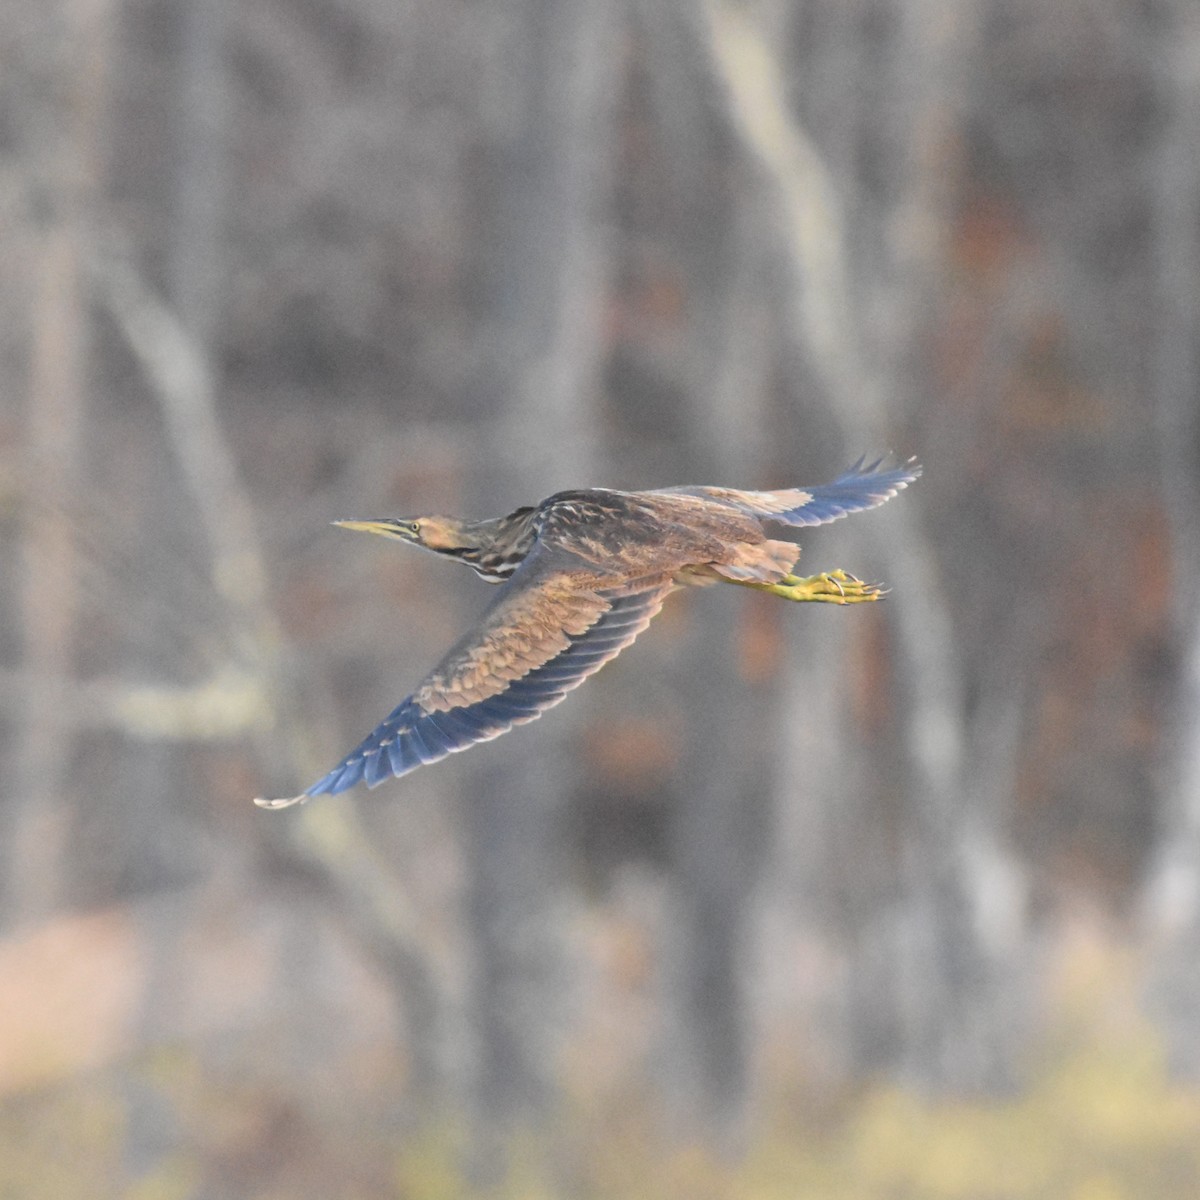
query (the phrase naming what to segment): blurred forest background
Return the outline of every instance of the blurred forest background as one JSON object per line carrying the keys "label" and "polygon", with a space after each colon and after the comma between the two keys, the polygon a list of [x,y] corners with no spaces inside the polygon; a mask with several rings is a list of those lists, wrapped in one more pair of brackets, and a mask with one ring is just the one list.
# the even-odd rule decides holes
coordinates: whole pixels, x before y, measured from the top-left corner
{"label": "blurred forest background", "polygon": [[[0,17],[0,539],[0,822],[0,1195],[15,1197],[534,1197],[1157,1198],[1195,1196],[1200,1159],[1200,6],[1171,0],[10,0]],[[923,461],[926,476],[883,510],[804,535],[807,571],[841,567],[894,588],[886,605],[814,611],[728,588],[676,597],[636,647],[539,723],[402,781],[275,815],[249,803],[305,787],[406,694],[493,593],[457,566],[328,528],[330,519],[424,512],[499,513],[567,486],[804,485],[885,449]]]}

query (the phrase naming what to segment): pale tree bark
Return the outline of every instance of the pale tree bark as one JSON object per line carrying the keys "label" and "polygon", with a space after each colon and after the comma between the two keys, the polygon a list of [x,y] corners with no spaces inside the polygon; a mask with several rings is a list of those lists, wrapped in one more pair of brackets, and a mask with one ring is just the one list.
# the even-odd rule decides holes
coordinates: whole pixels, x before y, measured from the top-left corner
{"label": "pale tree bark", "polygon": [[[494,6],[483,28],[493,72],[481,92],[486,143],[481,149],[478,188],[482,209],[475,246],[481,265],[472,417],[481,437],[466,500],[469,510],[487,514],[534,502],[558,488],[585,485],[596,469],[595,393],[600,365],[600,311],[604,248],[599,217],[611,121],[616,39],[614,6],[582,0],[510,0]],[[504,1178],[515,1133],[528,1134],[539,1145],[558,1093],[557,1058],[570,990],[562,939],[566,896],[561,821],[572,775],[563,738],[570,721],[557,711],[532,731],[518,730],[462,762],[460,774],[468,861],[471,964],[468,1003],[473,1069],[474,1171],[487,1182]]]}
{"label": "pale tree bark", "polygon": [[[979,923],[993,908],[980,893],[981,877],[1014,880],[998,893],[1017,904],[1021,895],[1014,866],[997,839],[993,815],[964,800],[970,775],[964,709],[963,669],[951,616],[938,584],[939,562],[914,502],[906,496],[860,527],[897,598],[889,607],[904,703],[905,743],[913,767],[905,888],[900,911],[885,918],[898,985],[892,993],[905,1041],[897,1065],[907,1077],[934,1086],[979,1086],[995,1077],[1000,1027],[982,1028],[978,1015],[1000,966],[989,953]],[[861,331],[867,318],[848,263],[844,202],[818,151],[790,111],[778,63],[754,18],[730,3],[708,5],[713,63],[726,89],[733,124],[774,187],[783,218],[782,241],[791,271],[797,330],[822,381],[847,445],[863,447],[888,444],[887,383],[912,331],[871,348]],[[895,208],[900,252],[893,256],[911,277],[918,262],[928,274],[928,230],[917,210],[935,192],[924,173],[937,168],[936,146],[919,142],[910,180]],[[934,144],[942,137],[932,115],[921,115],[915,125]]]}
{"label": "pale tree bark", "polygon": [[111,0],[76,0],[64,9],[65,58],[71,63],[72,85],[66,93],[62,140],[52,148],[46,167],[52,191],[52,208],[43,239],[39,294],[34,298],[34,331],[29,392],[21,607],[27,689],[18,739],[17,800],[8,847],[6,910],[27,921],[47,916],[60,900],[67,820],[66,803],[74,736],[68,699],[74,659],[73,644],[77,597],[75,535],[70,513],[84,467],[82,451],[90,332],[84,278],[95,199],[101,184],[107,141],[106,121],[113,13]]}
{"label": "pale tree bark", "polygon": [[1157,288],[1156,343],[1152,348],[1151,373],[1163,492],[1173,564],[1173,639],[1178,655],[1176,690],[1165,711],[1168,720],[1164,772],[1166,807],[1156,862],[1147,881],[1145,913],[1155,953],[1151,990],[1153,1002],[1162,1014],[1174,1067],[1191,1078],[1200,1077],[1200,610],[1195,602],[1200,581],[1200,536],[1196,524],[1200,506],[1200,162],[1195,151],[1200,130],[1200,12],[1184,0],[1168,5],[1161,46],[1157,47],[1164,121],[1154,164],[1154,262]]}

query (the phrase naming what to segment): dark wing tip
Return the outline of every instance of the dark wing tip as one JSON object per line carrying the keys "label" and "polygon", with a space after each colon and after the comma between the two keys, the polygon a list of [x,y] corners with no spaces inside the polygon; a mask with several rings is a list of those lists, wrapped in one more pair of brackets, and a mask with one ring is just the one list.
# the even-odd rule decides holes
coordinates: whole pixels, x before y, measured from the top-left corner
{"label": "dark wing tip", "polygon": [[505,693],[463,709],[427,712],[411,697],[405,701],[332,770],[298,796],[277,799],[255,798],[254,804],[268,810],[277,810],[304,803],[315,796],[340,794],[362,782],[371,789],[390,778],[399,777],[506,731],[515,723],[528,720],[563,696],[564,691],[548,688],[530,689],[522,679],[511,696]]}
{"label": "dark wing tip", "polygon": [[254,798],[255,805],[268,810],[277,810],[304,803],[315,796],[339,794],[364,780],[369,788],[391,777],[401,775],[427,762],[435,761],[461,746],[448,744],[440,738],[423,739],[415,727],[420,721],[420,710],[410,698],[399,706],[349,754],[324,776],[298,796],[276,799]]}
{"label": "dark wing tip", "polygon": [[887,455],[869,462],[865,455],[830,483],[803,489],[809,498],[796,508],[780,514],[772,514],[772,518],[795,526],[816,525],[835,520],[850,514],[874,508],[892,498],[922,474],[923,468],[914,456],[898,466],[886,468]]}
{"label": "dark wing tip", "polygon": [[888,453],[868,463],[866,454],[862,456],[845,471],[824,488],[871,485],[874,489],[891,488],[891,494],[902,489],[923,474],[923,466],[914,455],[893,468],[884,469],[884,465],[892,456]]}

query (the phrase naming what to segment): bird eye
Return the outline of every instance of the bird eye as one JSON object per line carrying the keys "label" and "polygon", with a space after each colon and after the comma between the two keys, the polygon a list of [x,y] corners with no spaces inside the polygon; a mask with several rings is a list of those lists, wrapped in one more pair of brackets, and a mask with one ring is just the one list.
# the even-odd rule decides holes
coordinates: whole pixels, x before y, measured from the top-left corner
{"label": "bird eye", "polygon": [[415,535],[420,533],[420,522],[414,521],[409,524],[409,531]]}

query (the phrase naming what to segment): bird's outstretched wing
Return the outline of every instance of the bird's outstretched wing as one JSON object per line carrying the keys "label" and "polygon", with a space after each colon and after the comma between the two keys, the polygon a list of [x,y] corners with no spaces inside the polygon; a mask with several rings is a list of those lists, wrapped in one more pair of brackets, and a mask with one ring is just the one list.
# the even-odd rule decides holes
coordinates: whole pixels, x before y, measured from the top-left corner
{"label": "bird's outstretched wing", "polygon": [[633,641],[655,615],[673,585],[669,576],[661,575],[628,581],[612,580],[564,567],[552,556],[534,551],[471,631],[445,657],[416,690],[331,771],[298,796],[279,800],[255,800],[261,807],[282,808],[318,795],[341,793],[363,780],[369,787],[508,731],[514,725],[535,719]]}
{"label": "bird's outstretched wing", "polygon": [[706,497],[763,519],[777,521],[795,527],[814,526],[832,521],[852,513],[876,507],[891,498],[922,474],[920,465],[913,459],[896,468],[881,469],[885,460],[881,459],[869,464],[863,458],[830,483],[814,487],[769,491],[747,491],[716,487],[684,487],[665,490],[672,492]]}

